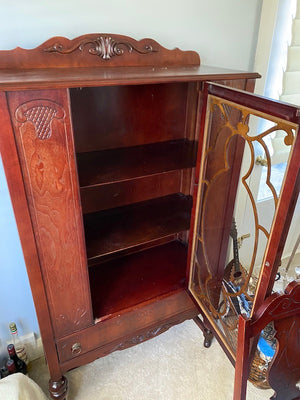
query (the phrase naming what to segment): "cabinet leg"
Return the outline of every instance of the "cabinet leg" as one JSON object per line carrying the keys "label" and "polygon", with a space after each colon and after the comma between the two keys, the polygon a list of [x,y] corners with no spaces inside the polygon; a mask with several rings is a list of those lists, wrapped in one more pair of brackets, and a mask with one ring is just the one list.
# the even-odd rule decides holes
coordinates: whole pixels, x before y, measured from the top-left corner
{"label": "cabinet leg", "polygon": [[52,400],[66,400],[67,396],[68,384],[67,378],[63,376],[62,377],[62,378],[57,381],[49,380],[49,392]]}
{"label": "cabinet leg", "polygon": [[194,321],[202,331],[204,338],[204,346],[205,348],[209,348],[211,346],[212,338],[213,340],[213,335],[212,331],[207,328],[206,327],[204,322],[198,317],[198,316],[194,318]]}
{"label": "cabinet leg", "polygon": [[204,347],[209,348],[211,345],[213,337],[213,334],[209,329],[205,328],[203,332],[204,338]]}

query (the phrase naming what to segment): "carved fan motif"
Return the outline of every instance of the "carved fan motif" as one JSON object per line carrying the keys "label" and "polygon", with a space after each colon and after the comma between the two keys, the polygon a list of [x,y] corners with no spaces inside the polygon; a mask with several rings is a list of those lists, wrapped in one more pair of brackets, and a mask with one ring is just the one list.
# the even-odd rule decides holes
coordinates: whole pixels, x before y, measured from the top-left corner
{"label": "carved fan motif", "polygon": [[35,126],[35,131],[38,138],[42,140],[50,139],[52,132],[51,127],[51,123],[53,119],[62,119],[64,116],[64,111],[61,106],[56,103],[46,100],[36,100],[25,103],[18,107],[15,113],[16,120],[21,123],[29,121]]}

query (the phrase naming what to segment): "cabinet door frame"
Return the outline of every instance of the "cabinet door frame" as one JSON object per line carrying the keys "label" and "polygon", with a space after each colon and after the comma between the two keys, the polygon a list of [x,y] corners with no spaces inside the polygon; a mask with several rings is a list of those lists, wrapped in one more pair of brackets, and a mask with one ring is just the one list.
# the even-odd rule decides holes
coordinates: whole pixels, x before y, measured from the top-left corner
{"label": "cabinet door frame", "polygon": [[[286,177],[283,183],[274,218],[263,260],[259,280],[252,307],[252,314],[256,311],[265,299],[271,294],[278,266],[293,214],[299,192],[300,180],[299,166],[300,162],[300,136],[299,132],[300,116],[300,109],[292,105],[272,100],[243,91],[229,88],[215,83],[205,82],[203,90],[203,102],[200,131],[200,143],[204,142],[199,147],[195,178],[193,215],[195,219],[192,226],[189,247],[189,292],[198,305],[200,311],[208,320],[216,335],[219,336],[214,326],[214,322],[206,308],[192,290],[193,268],[195,258],[196,242],[198,234],[198,223],[202,211],[201,206],[202,189],[205,169],[205,153],[211,132],[207,132],[210,116],[208,98],[214,96],[256,111],[262,114],[278,118],[294,125],[295,137],[286,173]],[[235,193],[228,202],[230,210],[224,217],[228,221],[232,219],[235,197]],[[220,337],[217,337],[230,359],[234,362],[235,357]],[[222,239],[223,243],[220,252],[224,252],[228,245],[229,231]],[[232,179],[237,190],[236,177]]]}

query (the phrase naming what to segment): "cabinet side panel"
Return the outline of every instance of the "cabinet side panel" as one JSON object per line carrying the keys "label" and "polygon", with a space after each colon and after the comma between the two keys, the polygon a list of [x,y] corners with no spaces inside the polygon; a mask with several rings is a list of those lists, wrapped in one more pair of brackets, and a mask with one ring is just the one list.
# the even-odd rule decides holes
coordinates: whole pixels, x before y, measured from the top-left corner
{"label": "cabinet side panel", "polygon": [[7,105],[6,97],[4,92],[0,92],[0,152],[4,167],[6,177],[17,225],[30,284],[39,323],[40,332],[43,339],[43,346],[46,356],[51,377],[58,380],[61,376],[61,372],[57,355],[55,343],[53,339],[53,332],[45,290],[34,236],[21,172],[13,133],[11,125],[11,121]]}
{"label": "cabinet side panel", "polygon": [[67,91],[63,90],[17,92],[8,94],[8,99],[27,196],[38,249],[39,256],[53,325],[56,337],[60,337],[89,325],[92,321],[89,285],[82,224],[71,127]]}

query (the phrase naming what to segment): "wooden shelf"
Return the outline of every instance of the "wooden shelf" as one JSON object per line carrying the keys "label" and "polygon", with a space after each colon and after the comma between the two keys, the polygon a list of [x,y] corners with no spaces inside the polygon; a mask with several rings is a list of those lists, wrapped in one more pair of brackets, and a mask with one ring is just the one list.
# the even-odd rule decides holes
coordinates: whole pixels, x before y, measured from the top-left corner
{"label": "wooden shelf", "polygon": [[115,259],[104,264],[89,268],[92,301],[94,317],[99,318],[113,314],[158,297],[167,293],[172,292],[185,287],[186,280],[185,279],[187,256],[187,247],[178,241],[175,241],[121,258]]}
{"label": "wooden shelf", "polygon": [[163,197],[112,209],[84,215],[84,221],[86,240],[87,256],[89,261],[99,257],[168,236],[189,229],[192,203],[192,197],[184,195],[180,193]]}
{"label": "wooden shelf", "polygon": [[80,187],[84,187],[126,180],[139,177],[181,169],[194,167],[196,158],[197,142],[185,140],[175,140],[173,141],[163,142],[131,147],[106,150],[93,152],[81,153],[77,154],[77,162]]}

